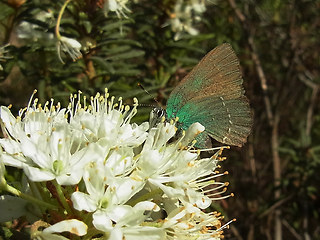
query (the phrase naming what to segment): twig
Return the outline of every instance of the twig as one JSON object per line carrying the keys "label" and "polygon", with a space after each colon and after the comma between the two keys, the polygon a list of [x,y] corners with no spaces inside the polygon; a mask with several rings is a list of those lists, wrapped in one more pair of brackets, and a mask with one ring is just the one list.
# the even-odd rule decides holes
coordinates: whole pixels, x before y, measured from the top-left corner
{"label": "twig", "polygon": [[236,239],[240,240],[244,240],[243,239],[238,230],[234,225],[231,225],[231,230],[236,238]]}
{"label": "twig", "polygon": [[258,75],[260,82],[261,88],[263,92],[263,96],[265,104],[268,121],[269,125],[272,126],[274,122],[274,118],[271,107],[271,102],[269,97],[268,96],[268,87],[266,77],[264,72],[258,55],[257,52],[253,37],[254,36],[249,35],[248,40],[251,50],[251,55],[252,59],[255,64]]}
{"label": "twig", "polygon": [[[312,95],[311,93],[310,103],[308,107],[306,118],[305,135],[307,139],[308,143],[306,144],[311,145],[311,131],[313,123],[313,119],[314,109],[316,105],[317,96],[320,90],[320,84],[316,84],[314,81],[314,77],[312,73],[305,67],[301,60],[298,57],[294,60],[301,66],[303,66],[303,74],[298,74],[298,77],[304,84],[312,89]],[[305,213],[303,217],[303,221],[304,239],[307,240],[311,239],[311,238],[308,232],[308,228],[309,220],[307,212]]]}
{"label": "twig", "polygon": [[[281,178],[281,165],[279,153],[278,132],[278,127],[280,119],[279,113],[275,115],[272,111],[270,98],[268,96],[268,89],[267,80],[263,69],[261,64],[257,50],[254,40],[254,36],[253,31],[249,28],[249,24],[245,16],[237,6],[234,0],[228,0],[230,5],[234,10],[238,18],[243,25],[244,30],[247,31],[248,37],[248,43],[251,49],[251,56],[256,68],[257,73],[259,78],[264,100],[267,117],[269,126],[272,127],[271,145],[273,165],[274,181],[275,192],[274,193],[274,197],[277,201],[280,198],[281,194],[280,182]],[[281,217],[281,209],[277,208],[274,211],[274,240],[282,240]]]}
{"label": "twig", "polygon": [[290,226],[288,222],[284,219],[283,218],[282,223],[289,231],[297,240],[303,240],[303,239],[295,230],[295,229]]}
{"label": "twig", "polygon": [[[278,133],[279,133],[278,129],[280,118],[280,117],[279,113],[278,113],[274,115],[274,118],[272,126],[271,146],[272,150],[273,168],[274,186],[276,190],[274,192],[274,196],[275,200],[280,199],[281,195],[281,163],[279,153],[279,145],[278,140],[279,138]],[[281,240],[282,238],[281,214],[281,210],[280,208],[276,208],[274,214],[275,217],[274,222],[274,239],[277,240]]]}
{"label": "twig", "polygon": [[264,101],[265,103],[267,116],[269,125],[272,126],[273,122],[273,114],[271,108],[271,103],[269,98],[267,94],[268,90],[268,87],[266,78],[258,55],[257,52],[252,32],[249,28],[246,19],[245,15],[243,14],[237,6],[234,0],[228,0],[231,7],[232,7],[236,14],[238,18],[242,23],[244,28],[248,33],[248,42],[251,49],[251,55],[252,59],[255,64],[258,75],[263,93],[264,97]]}
{"label": "twig", "polygon": [[277,208],[278,208],[294,196],[292,195],[291,195],[287,197],[278,201],[270,207],[259,216],[259,218],[262,218],[269,214],[269,213],[273,211]]}
{"label": "twig", "polygon": [[238,7],[237,6],[234,0],[229,0],[229,3],[231,7],[232,7],[240,21],[244,24],[246,22],[246,18],[244,14],[242,14],[242,13]]}
{"label": "twig", "polygon": [[252,138],[252,135],[250,138],[249,136],[248,147],[248,156],[250,164],[251,171],[253,179],[254,184],[258,183],[257,182],[257,173],[256,164],[256,160],[254,152],[254,145],[252,140],[251,142]]}
{"label": "twig", "polygon": [[313,114],[317,97],[318,94],[320,89],[320,85],[315,83],[312,81],[313,77],[313,76],[310,72],[306,71],[305,70],[305,74],[299,74],[298,76],[301,81],[306,85],[311,88],[312,88],[312,93],[309,106],[308,108],[306,120],[306,136],[309,137],[310,137],[312,125],[313,123]]}

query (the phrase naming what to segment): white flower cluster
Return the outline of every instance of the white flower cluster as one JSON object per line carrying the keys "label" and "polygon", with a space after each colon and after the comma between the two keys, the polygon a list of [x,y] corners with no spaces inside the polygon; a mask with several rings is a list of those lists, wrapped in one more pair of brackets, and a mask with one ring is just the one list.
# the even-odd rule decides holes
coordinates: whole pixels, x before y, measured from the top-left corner
{"label": "white flower cluster", "polygon": [[172,31],[176,33],[174,38],[175,40],[179,40],[184,32],[186,32],[191,35],[196,35],[198,34],[198,30],[193,26],[196,22],[201,20],[202,13],[206,11],[206,7],[205,0],[177,0],[175,4],[173,13],[170,16],[169,23],[167,24],[171,25]]}
{"label": "white flower cluster", "polygon": [[[54,37],[53,33],[52,33],[46,29],[41,27],[41,25],[33,23],[26,21],[22,21],[17,27],[17,35],[19,39],[22,39],[35,42],[39,42],[46,43],[52,41]],[[49,25],[54,21],[54,16],[53,12],[49,11],[40,11],[34,15],[35,22],[40,22],[45,23]]]}
{"label": "white flower cluster", "polygon": [[[89,105],[86,100],[80,101],[80,94],[72,96],[68,108],[61,108],[59,104],[55,106],[52,101],[41,106],[36,99],[24,109],[20,110],[19,117],[15,118],[7,107],[1,107],[1,124],[5,138],[0,138],[0,168],[1,188],[10,191],[9,187],[5,188],[4,165],[22,169],[28,179],[28,191],[17,195],[37,205],[42,212],[43,219],[34,223],[31,233],[32,239],[68,239],[58,233],[69,231],[71,236],[81,236],[85,239],[110,239],[114,240],[157,239],[221,239],[225,226],[221,226],[222,216],[216,212],[207,213],[203,210],[209,207],[212,201],[221,198],[221,193],[225,192],[227,184],[216,181],[220,175],[216,170],[222,148],[210,158],[200,158],[199,152],[192,150],[190,144],[196,135],[203,131],[204,127],[198,123],[193,124],[179,139],[175,138],[176,129],[174,120],[169,123],[163,122],[150,129],[147,121],[139,125],[129,122],[137,111],[137,102],[135,98],[133,108],[124,105],[120,97],[117,103],[106,91],[103,96],[98,94],[90,99]],[[4,215],[9,214],[6,207],[12,196],[6,195],[0,199],[0,212]],[[51,214],[47,216],[48,209]]]}
{"label": "white flower cluster", "polygon": [[115,12],[118,18],[122,18],[123,17],[127,18],[128,17],[125,12],[129,12],[130,14],[131,10],[125,5],[128,3],[128,0],[106,0],[103,6],[103,8],[106,14],[107,15],[109,11],[114,12]]}

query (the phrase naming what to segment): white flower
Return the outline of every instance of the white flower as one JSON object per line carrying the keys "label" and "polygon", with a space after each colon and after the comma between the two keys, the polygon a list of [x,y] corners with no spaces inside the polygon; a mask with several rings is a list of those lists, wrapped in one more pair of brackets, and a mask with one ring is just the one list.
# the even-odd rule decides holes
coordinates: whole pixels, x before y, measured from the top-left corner
{"label": "white flower", "polygon": [[96,142],[107,150],[116,146],[120,147],[135,147],[141,145],[144,141],[147,135],[148,123],[144,123],[139,126],[136,123],[130,124],[130,120],[136,112],[137,101],[135,98],[134,108],[130,112],[130,107],[122,105],[122,98],[119,98],[118,103],[114,103],[114,96],[109,99],[109,95],[107,92],[104,97],[99,94],[91,98],[91,103],[90,107],[83,106],[85,108],[78,109],[77,113],[71,118],[70,124],[76,128],[81,128],[89,142]]}
{"label": "white flower", "polygon": [[53,42],[54,34],[49,32],[48,29],[44,28],[43,25],[46,24],[49,26],[54,21],[54,16],[53,11],[41,11],[34,16],[35,20],[42,23],[43,24],[38,24],[26,21],[22,21],[18,26],[17,28],[17,32],[18,38],[22,39],[26,39],[31,41],[36,42],[42,41],[44,43],[48,42],[52,43]]}
{"label": "white flower", "polygon": [[128,0],[106,0],[104,6],[104,10],[107,14],[110,11],[115,12],[120,19],[123,15],[126,19],[127,18],[127,14],[126,16],[125,12],[131,12],[130,9],[127,8],[126,5],[128,2]]}
{"label": "white flower", "polygon": [[194,12],[195,11],[197,13],[202,13],[206,11],[205,0],[191,0],[191,6]]}
{"label": "white flower", "polygon": [[64,116],[66,110],[53,107],[55,106],[41,108],[41,106],[36,106],[37,101],[36,99],[34,105],[27,108],[26,111],[21,111],[18,118],[13,117],[9,109],[5,107],[1,107],[1,119],[7,132],[8,138],[4,139],[0,139],[0,144],[4,149],[3,160],[6,165],[14,166],[19,168],[23,168],[27,176],[33,181],[46,181],[56,179],[58,183],[64,185],[75,184],[79,182],[82,176],[82,169],[92,154],[90,151],[90,145],[82,149],[73,150],[73,140],[70,126]]}
{"label": "white flower", "polygon": [[60,54],[61,50],[69,54],[71,58],[75,61],[80,58],[82,57],[82,53],[80,52],[81,48],[81,45],[77,40],[70,38],[62,36],[59,39],[57,47],[58,51],[58,56],[61,62],[63,63],[63,61]]}
{"label": "white flower", "polygon": [[[16,145],[18,140],[20,144],[20,151],[14,152],[11,154],[5,153],[4,160],[7,165],[24,168],[26,175],[33,181],[46,181],[56,179],[59,184],[63,184],[65,185],[78,183],[81,177],[81,172],[73,170],[81,169],[83,165],[83,161],[79,161],[84,155],[84,151],[80,151],[75,154],[71,155],[68,148],[70,143],[67,138],[61,139],[56,139],[59,137],[65,137],[66,133],[60,132],[56,132],[51,133],[51,141],[49,142],[45,139],[48,135],[45,134],[38,139],[39,141],[35,142],[31,139],[22,133],[17,139],[14,139],[5,141],[1,141],[1,145],[7,150],[12,146]],[[58,149],[53,149],[49,147],[55,147]],[[59,150],[56,153],[55,150]]]}
{"label": "white flower", "polygon": [[216,213],[206,213],[197,208],[190,204],[188,204],[185,206],[176,207],[174,211],[170,212],[167,218],[162,227],[170,234],[174,235],[176,239],[196,239],[219,240],[223,238],[223,230],[229,223],[227,225],[221,226],[221,218],[220,214]]}
{"label": "white flower", "polygon": [[201,20],[201,16],[202,14],[206,9],[205,2],[202,0],[194,0],[188,1],[182,0],[178,0],[175,5],[173,13],[170,15],[170,19],[167,25],[171,25],[172,30],[176,33],[174,37],[175,41],[180,39],[183,32],[186,32],[191,35],[196,35],[198,34],[198,30],[194,27],[192,26],[196,23],[194,22]]}
{"label": "white flower", "polygon": [[[114,97],[110,97],[106,89],[104,95],[97,94],[87,103],[86,98],[80,99],[81,93],[70,96],[70,105],[66,108],[61,108],[59,104],[54,107],[53,100],[41,106],[36,99],[20,112],[16,119],[7,107],[1,107],[0,117],[5,138],[0,139],[0,145],[3,151],[0,151],[0,171],[4,170],[3,164],[23,169],[30,182],[44,182],[54,180],[52,184],[48,182],[48,189],[41,191],[54,198],[52,202],[43,205],[58,212],[52,215],[52,221],[41,227],[48,227],[41,231],[35,231],[33,239],[67,239],[58,233],[66,231],[90,238],[99,236],[105,239],[120,240],[124,239],[133,240],[186,239],[220,239],[225,226],[221,226],[221,216],[215,212],[205,213],[203,210],[208,208],[213,201],[230,196],[224,196],[228,183],[218,182],[216,178],[226,174],[215,171],[223,146],[210,158],[200,158],[200,151],[194,150],[195,137],[206,129],[199,123],[192,124],[188,130],[177,133],[176,120],[167,122],[164,118],[151,126],[147,123],[137,124],[129,122],[137,111],[138,101],[134,99],[133,108],[123,105],[121,97],[116,103]],[[25,195],[26,199],[39,200],[48,199],[48,195],[34,199]],[[74,219],[61,221],[60,216]],[[5,179],[0,183],[7,187]],[[0,177],[4,179],[4,173]],[[31,190],[26,194],[32,194]],[[61,187],[56,185],[66,185]]]}
{"label": "white flower", "polygon": [[[102,231],[112,232],[124,226],[132,225],[135,226],[143,222],[147,218],[144,214],[145,211],[159,211],[159,207],[152,202],[146,201],[140,202],[133,207],[127,204],[130,199],[142,189],[145,183],[141,181],[137,181],[129,177],[125,177],[124,175],[114,176],[109,166],[109,160],[107,157],[105,164],[98,162],[90,164],[87,168],[83,177],[85,184],[87,193],[79,192],[73,193],[71,198],[75,209],[80,210],[78,211],[84,210],[88,212],[93,212],[93,223],[96,228]],[[116,223],[115,227],[112,223]]]}
{"label": "white flower", "polygon": [[[169,124],[159,124],[157,128],[153,128],[150,132],[137,163],[137,170],[134,174],[136,178],[145,180],[152,184],[153,188],[159,188],[168,196],[174,199],[178,199],[183,202],[189,202],[203,209],[208,207],[211,203],[210,198],[203,193],[203,188],[208,185],[212,184],[212,177],[208,177],[214,173],[217,163],[216,157],[197,160],[200,154],[181,150],[190,143],[190,139],[194,139],[198,134],[204,131],[204,127],[198,123],[193,124],[182,138],[174,144],[168,145],[167,142],[174,136],[176,129],[173,123]],[[208,178],[205,180],[197,180],[201,178]]]}

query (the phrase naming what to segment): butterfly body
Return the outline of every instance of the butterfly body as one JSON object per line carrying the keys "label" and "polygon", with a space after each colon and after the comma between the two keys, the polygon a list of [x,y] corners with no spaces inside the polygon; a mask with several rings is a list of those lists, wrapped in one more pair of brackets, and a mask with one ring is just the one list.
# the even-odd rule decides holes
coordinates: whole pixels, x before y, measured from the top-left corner
{"label": "butterfly body", "polygon": [[168,119],[179,117],[178,126],[185,131],[192,123],[198,122],[205,127],[205,132],[201,134],[197,137],[198,142],[196,146],[204,148],[207,144],[209,136],[222,143],[231,145],[242,146],[245,142],[251,130],[252,122],[252,115],[248,100],[244,95],[244,90],[242,85],[243,81],[241,74],[239,60],[229,44],[222,44],[208,53],[178,85],[169,96],[167,104],[166,113]]}

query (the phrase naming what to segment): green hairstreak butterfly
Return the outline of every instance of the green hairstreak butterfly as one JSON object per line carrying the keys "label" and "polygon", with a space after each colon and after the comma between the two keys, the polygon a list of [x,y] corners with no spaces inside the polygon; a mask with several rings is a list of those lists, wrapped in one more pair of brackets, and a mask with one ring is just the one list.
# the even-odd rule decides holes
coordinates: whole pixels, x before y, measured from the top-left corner
{"label": "green hairstreak butterfly", "polygon": [[209,142],[211,143],[209,136],[222,143],[230,145],[241,146],[245,143],[248,136],[251,130],[252,122],[252,115],[248,100],[244,95],[243,80],[241,74],[239,61],[230,44],[225,43],[211,50],[177,86],[171,93],[167,101],[166,114],[168,119],[179,117],[178,123],[178,128],[185,130],[193,123],[198,122],[205,127],[205,131],[197,137],[196,147],[203,148],[207,147]]}

